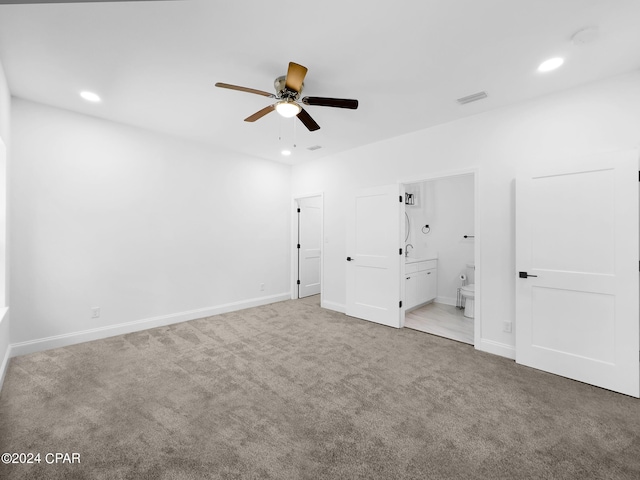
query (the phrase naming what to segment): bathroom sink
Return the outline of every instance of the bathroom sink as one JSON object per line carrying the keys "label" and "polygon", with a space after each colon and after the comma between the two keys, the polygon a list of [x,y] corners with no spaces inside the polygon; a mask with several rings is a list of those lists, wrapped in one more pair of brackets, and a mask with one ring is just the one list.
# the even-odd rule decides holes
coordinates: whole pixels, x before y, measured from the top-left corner
{"label": "bathroom sink", "polygon": [[431,260],[436,260],[438,256],[432,255],[430,256],[420,257],[406,256],[405,259],[405,263],[412,263]]}

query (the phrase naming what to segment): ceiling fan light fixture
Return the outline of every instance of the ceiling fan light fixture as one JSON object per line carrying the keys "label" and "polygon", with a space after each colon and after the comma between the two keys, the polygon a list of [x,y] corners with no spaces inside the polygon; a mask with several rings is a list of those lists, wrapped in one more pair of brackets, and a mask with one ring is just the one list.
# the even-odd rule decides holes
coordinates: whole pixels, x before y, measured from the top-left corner
{"label": "ceiling fan light fixture", "polygon": [[277,103],[275,107],[276,111],[282,116],[286,118],[290,118],[296,116],[300,113],[301,109],[300,105],[294,102],[288,101],[285,100]]}

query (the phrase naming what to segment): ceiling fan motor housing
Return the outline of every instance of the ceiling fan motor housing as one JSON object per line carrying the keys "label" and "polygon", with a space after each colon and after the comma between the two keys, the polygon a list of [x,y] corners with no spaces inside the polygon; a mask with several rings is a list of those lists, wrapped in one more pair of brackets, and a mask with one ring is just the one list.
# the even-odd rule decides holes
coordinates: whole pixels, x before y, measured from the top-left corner
{"label": "ceiling fan motor housing", "polygon": [[304,84],[303,82],[299,92],[286,88],[286,75],[284,75],[279,77],[274,80],[274,87],[278,98],[284,99],[297,100],[304,88]]}

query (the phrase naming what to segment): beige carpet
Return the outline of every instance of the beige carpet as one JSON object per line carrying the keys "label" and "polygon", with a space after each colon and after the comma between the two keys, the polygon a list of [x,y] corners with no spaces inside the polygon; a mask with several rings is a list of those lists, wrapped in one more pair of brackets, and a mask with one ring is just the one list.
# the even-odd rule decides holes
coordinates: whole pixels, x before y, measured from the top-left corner
{"label": "beige carpet", "polygon": [[[320,309],[316,296],[308,300],[289,301],[12,359],[0,397],[0,451],[41,453],[41,464],[0,465],[1,479],[410,479],[640,479],[640,401],[628,397],[516,365],[513,361],[475,351],[473,347],[408,329],[396,330]],[[54,453],[80,453],[80,464],[46,464],[44,455]]]}

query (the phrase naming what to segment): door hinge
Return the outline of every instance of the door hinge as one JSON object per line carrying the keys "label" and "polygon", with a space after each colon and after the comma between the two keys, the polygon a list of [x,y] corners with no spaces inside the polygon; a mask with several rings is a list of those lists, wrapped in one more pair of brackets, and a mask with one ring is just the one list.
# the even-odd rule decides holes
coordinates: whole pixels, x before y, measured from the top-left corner
{"label": "door hinge", "polygon": [[399,308],[403,308],[402,307],[403,302],[401,301],[399,301]]}
{"label": "door hinge", "polygon": [[403,249],[401,248],[399,248],[399,254],[402,255],[403,253]]}
{"label": "door hinge", "polygon": [[300,285],[301,283],[301,281],[299,280],[297,280],[297,285]]}
{"label": "door hinge", "polygon": [[403,201],[403,200],[402,196],[399,196],[399,202],[402,203]]}
{"label": "door hinge", "polygon": [[301,245],[299,244],[297,244],[297,248],[300,249],[301,247]]}
{"label": "door hinge", "polygon": [[297,208],[297,213],[300,213],[301,211],[301,209],[299,208]]}

